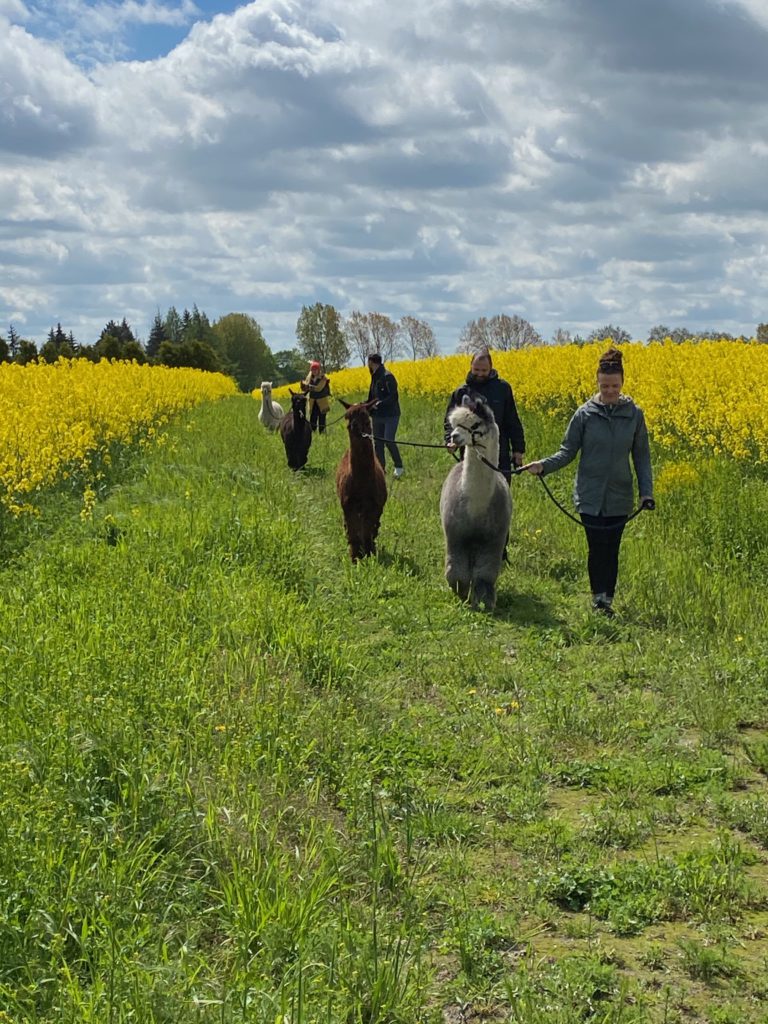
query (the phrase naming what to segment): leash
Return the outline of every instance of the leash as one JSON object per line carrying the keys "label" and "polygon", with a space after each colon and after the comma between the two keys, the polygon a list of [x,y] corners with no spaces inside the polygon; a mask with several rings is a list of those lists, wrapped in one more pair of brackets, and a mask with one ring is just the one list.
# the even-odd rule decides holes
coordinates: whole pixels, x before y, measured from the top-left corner
{"label": "leash", "polygon": [[[591,530],[616,530],[620,524],[605,526],[600,525],[588,526],[566,509],[556,498],[542,476],[537,475],[548,497],[566,517],[581,527]],[[439,449],[449,452],[458,463],[460,457],[444,445],[404,441],[397,439],[394,443],[398,445],[404,445],[412,447]],[[655,503],[652,499],[644,502],[626,518],[624,526],[645,511],[651,511],[655,510]],[[477,458],[489,468],[498,473],[505,476],[504,471],[492,463],[477,451],[478,444],[473,449]],[[518,476],[525,471],[522,467],[512,466],[510,470],[512,476]],[[387,439],[372,434],[364,433],[363,437],[373,440],[386,442]]]}
{"label": "leash", "polygon": [[[541,475],[537,475],[540,481],[550,499],[560,511],[572,521],[586,530],[616,530],[623,524],[589,526],[572,514],[557,500]],[[655,508],[655,503],[651,498],[644,502],[628,516],[623,525],[625,525],[634,519],[643,511],[653,511]],[[520,467],[512,471],[516,476],[523,471]]]}
{"label": "leash", "polygon": [[[412,442],[396,439],[392,442],[399,446],[401,445],[415,447],[448,450],[444,444],[433,444]],[[372,440],[386,442],[386,438],[381,437],[371,434],[365,433],[361,436]]]}

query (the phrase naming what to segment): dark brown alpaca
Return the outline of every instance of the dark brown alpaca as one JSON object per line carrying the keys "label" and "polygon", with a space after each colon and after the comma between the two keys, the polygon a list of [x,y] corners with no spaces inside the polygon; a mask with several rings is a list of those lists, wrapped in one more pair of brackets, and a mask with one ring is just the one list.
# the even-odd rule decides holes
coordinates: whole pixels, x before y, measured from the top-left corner
{"label": "dark brown alpaca", "polygon": [[312,433],[310,425],[306,418],[306,395],[295,393],[289,389],[291,400],[291,411],[284,416],[279,425],[279,430],[285,449],[289,468],[296,471],[304,467],[307,461],[308,454],[312,439]]}
{"label": "dark brown alpaca", "polygon": [[342,402],[347,410],[346,417],[350,445],[339,463],[336,474],[336,486],[342,509],[350,556],[353,562],[376,552],[376,542],[381,516],[387,497],[386,481],[383,469],[375,457],[373,443],[368,435],[373,434],[368,403],[353,405]]}

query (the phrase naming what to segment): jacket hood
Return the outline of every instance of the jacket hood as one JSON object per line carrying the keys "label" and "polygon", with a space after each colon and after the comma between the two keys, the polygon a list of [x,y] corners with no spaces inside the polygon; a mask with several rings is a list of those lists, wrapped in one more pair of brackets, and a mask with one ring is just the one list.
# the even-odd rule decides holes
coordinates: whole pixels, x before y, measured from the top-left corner
{"label": "jacket hood", "polygon": [[[623,393],[619,395],[616,407],[618,411],[622,412],[631,410],[635,403],[631,397]],[[595,408],[597,411],[602,412],[606,409],[606,405],[600,400],[599,391],[589,399],[587,404]]]}
{"label": "jacket hood", "polygon": [[490,381],[498,379],[498,372],[492,368],[488,377],[482,381],[478,381],[474,376],[471,371],[467,374],[466,380],[466,384],[472,387],[481,387]]}

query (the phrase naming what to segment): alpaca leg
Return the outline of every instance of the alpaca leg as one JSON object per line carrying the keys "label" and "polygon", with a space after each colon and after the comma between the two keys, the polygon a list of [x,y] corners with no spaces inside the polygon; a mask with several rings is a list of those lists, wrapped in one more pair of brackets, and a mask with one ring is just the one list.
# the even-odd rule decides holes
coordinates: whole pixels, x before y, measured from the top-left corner
{"label": "alpaca leg", "polygon": [[464,551],[448,548],[446,555],[445,576],[449,586],[457,595],[462,602],[466,602],[469,596],[471,581],[471,569],[469,557]]}
{"label": "alpaca leg", "polygon": [[349,548],[349,553],[352,561],[356,562],[368,553],[365,547],[364,536],[361,529],[361,525],[356,515],[345,522],[345,527]]}
{"label": "alpaca leg", "polygon": [[473,580],[472,593],[472,602],[471,606],[473,610],[479,610],[481,604],[483,604],[486,612],[494,612],[496,601],[496,588],[494,580],[483,578],[476,578]]}
{"label": "alpaca leg", "polygon": [[367,524],[367,527],[365,531],[365,536],[366,554],[375,556],[377,549],[376,541],[379,530],[379,521],[378,519],[372,523]]}
{"label": "alpaca leg", "polygon": [[496,582],[501,571],[503,552],[503,546],[493,550],[485,550],[478,555],[472,573],[473,593],[472,608],[477,611],[482,603],[485,607],[485,611],[493,612],[496,602]]}

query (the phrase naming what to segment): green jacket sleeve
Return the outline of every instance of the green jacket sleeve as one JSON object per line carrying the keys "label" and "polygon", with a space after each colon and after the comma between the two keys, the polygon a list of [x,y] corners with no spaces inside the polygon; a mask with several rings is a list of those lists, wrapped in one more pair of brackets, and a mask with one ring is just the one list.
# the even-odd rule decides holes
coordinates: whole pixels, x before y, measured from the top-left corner
{"label": "green jacket sleeve", "polygon": [[632,459],[638,481],[639,495],[643,497],[653,497],[653,482],[649,440],[647,428],[642,410],[638,409],[638,419],[631,451]]}
{"label": "green jacket sleeve", "polygon": [[572,462],[582,447],[584,426],[582,413],[578,410],[572,417],[568,425],[562,442],[558,452],[543,460],[543,467],[542,476],[548,475],[562,468]]}

